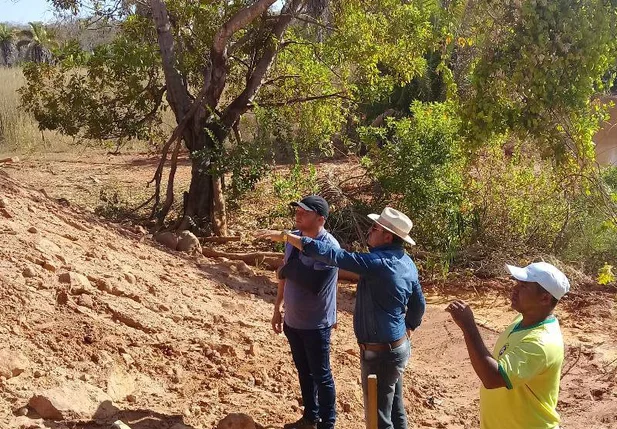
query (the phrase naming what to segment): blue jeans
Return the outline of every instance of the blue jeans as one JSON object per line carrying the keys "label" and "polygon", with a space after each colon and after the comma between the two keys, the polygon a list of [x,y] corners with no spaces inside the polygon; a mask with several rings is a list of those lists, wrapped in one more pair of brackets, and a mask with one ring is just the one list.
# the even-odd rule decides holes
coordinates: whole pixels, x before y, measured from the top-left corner
{"label": "blue jeans", "polygon": [[403,399],[403,374],[411,353],[411,347],[409,341],[405,341],[404,343],[393,349],[385,351],[375,351],[361,350],[361,374],[364,397],[365,411],[368,405],[368,398],[367,383],[368,375],[373,374],[377,375],[378,429],[407,429],[407,419]]}
{"label": "blue jeans", "polygon": [[284,323],[284,332],[289,342],[294,362],[298,373],[304,408],[303,417],[312,422],[318,422],[318,428],[330,429],[334,428],[336,416],[335,405],[335,387],[330,365],[330,345],[331,327],[322,329],[308,330],[294,329]]}

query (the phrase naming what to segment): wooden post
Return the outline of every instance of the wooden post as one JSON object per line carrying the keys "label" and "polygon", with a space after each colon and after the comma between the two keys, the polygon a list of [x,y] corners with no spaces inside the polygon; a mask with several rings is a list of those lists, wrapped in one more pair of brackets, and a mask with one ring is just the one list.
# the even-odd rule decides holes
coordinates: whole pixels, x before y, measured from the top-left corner
{"label": "wooden post", "polygon": [[367,429],[377,429],[378,427],[377,387],[377,376],[374,374],[370,374],[368,377],[368,387],[367,385],[368,395],[367,411],[366,415],[367,419],[366,425]]}

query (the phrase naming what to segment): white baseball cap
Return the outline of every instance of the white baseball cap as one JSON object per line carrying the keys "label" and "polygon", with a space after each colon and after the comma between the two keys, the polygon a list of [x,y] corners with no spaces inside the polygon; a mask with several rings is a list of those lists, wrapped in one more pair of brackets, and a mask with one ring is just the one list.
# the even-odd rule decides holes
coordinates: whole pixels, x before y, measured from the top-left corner
{"label": "white baseball cap", "polygon": [[530,264],[523,268],[505,264],[506,268],[515,279],[526,282],[535,282],[539,284],[554,297],[559,300],[570,290],[570,284],[564,273],[551,264],[544,262],[539,262]]}

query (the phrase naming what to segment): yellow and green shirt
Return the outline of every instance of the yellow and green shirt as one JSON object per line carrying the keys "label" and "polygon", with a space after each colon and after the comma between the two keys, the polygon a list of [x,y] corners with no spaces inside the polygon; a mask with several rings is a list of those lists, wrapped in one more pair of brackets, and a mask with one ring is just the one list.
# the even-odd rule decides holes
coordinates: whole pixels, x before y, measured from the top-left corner
{"label": "yellow and green shirt", "polygon": [[524,328],[519,327],[523,315],[519,315],[512,324],[500,335],[493,352],[493,356],[498,362],[500,372],[506,383],[506,388],[491,389],[481,388],[480,397],[480,411],[481,429],[557,429],[560,421],[556,408],[558,397],[561,371],[564,355],[564,347],[562,335],[557,319],[553,316],[535,325]]}

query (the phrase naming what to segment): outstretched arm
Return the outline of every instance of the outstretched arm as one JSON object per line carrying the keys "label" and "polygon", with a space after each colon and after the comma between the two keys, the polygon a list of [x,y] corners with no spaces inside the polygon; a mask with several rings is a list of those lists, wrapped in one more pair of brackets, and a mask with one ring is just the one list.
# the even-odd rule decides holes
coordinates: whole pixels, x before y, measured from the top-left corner
{"label": "outstretched arm", "polygon": [[368,253],[349,252],[334,246],[330,243],[319,240],[314,240],[308,237],[301,237],[288,232],[266,231],[257,235],[258,238],[264,238],[280,242],[285,241],[291,245],[302,251],[307,255],[323,263],[341,268],[341,269],[359,274],[365,273],[370,269],[382,264],[381,259],[375,257]]}
{"label": "outstretched arm", "polygon": [[505,380],[499,370],[499,364],[492,356],[485,344],[476,325],[472,310],[465,302],[458,300],[452,302],[446,309],[451,315],[456,324],[460,327],[463,332],[470,359],[474,370],[482,382],[485,388],[492,389],[507,387]]}

